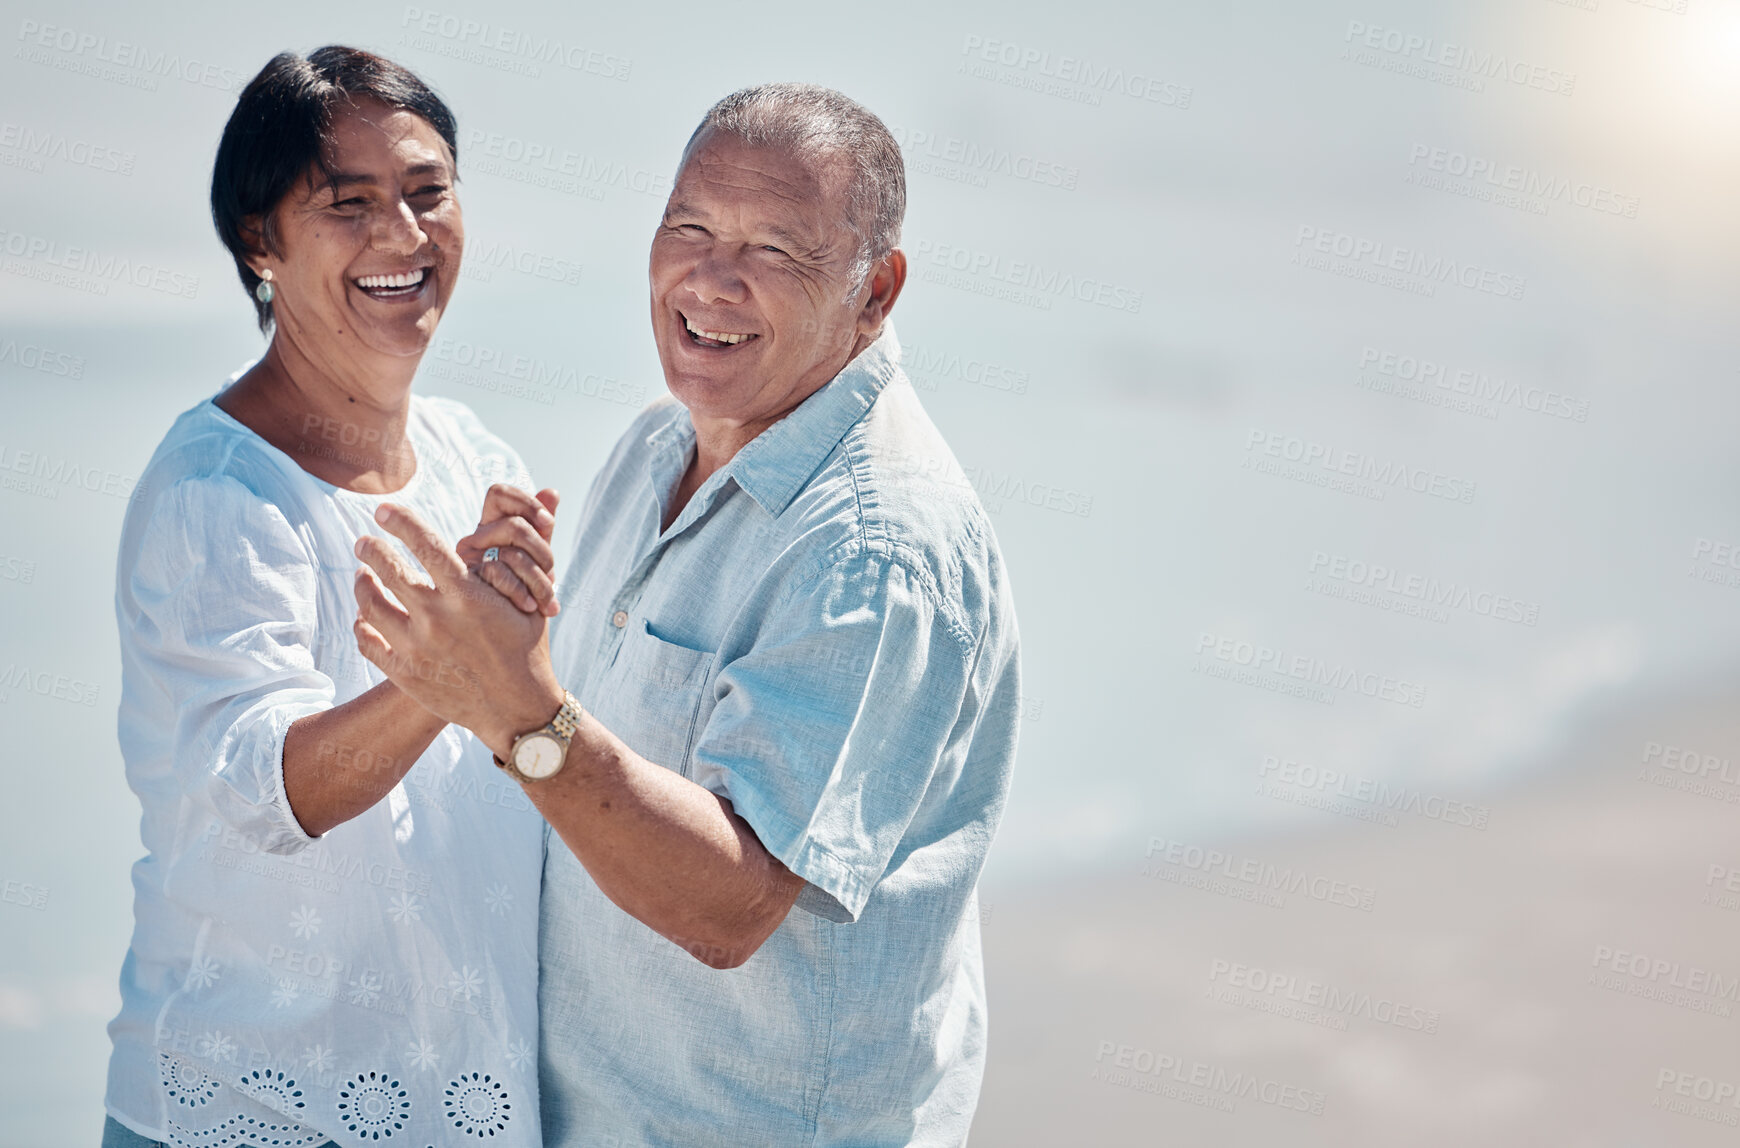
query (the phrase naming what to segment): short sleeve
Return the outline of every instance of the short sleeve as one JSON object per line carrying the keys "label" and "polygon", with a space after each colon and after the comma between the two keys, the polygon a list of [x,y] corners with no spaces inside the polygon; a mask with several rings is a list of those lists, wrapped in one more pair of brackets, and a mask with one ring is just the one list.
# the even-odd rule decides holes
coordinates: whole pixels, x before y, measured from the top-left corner
{"label": "short sleeve", "polygon": [[749,652],[723,666],[716,681],[717,703],[695,746],[695,779],[732,803],[769,852],[808,883],[797,906],[836,922],[855,922],[882,876],[930,786],[962,711],[971,669],[971,650],[936,609],[933,597],[905,565],[882,554],[859,554],[800,586],[773,611]]}
{"label": "short sleeve", "polygon": [[296,720],[331,707],[335,693],[333,680],[315,669],[316,569],[310,553],[281,510],[229,477],[185,479],[159,495],[141,535],[131,568],[120,572],[132,610],[123,609],[121,638],[127,670],[143,677],[127,687],[163,691],[175,716],[169,748],[177,783],[185,795],[208,806],[227,826],[252,836],[269,853],[294,853],[312,841],[293,815],[283,785],[282,754],[286,731]]}

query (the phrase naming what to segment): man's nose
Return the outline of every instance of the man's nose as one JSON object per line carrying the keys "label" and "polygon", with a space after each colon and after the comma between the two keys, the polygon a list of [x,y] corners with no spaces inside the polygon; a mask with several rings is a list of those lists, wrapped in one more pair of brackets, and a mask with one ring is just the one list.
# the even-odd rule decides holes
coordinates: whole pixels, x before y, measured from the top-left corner
{"label": "man's nose", "polygon": [[745,284],[731,259],[716,250],[700,257],[685,278],[681,286],[703,304],[740,302],[746,297]]}

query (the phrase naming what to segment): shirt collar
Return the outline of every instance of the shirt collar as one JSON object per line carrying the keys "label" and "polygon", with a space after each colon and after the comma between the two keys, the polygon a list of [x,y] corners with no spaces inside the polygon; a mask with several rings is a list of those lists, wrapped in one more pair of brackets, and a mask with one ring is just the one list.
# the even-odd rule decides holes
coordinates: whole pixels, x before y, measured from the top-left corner
{"label": "shirt collar", "polygon": [[[739,450],[713,479],[731,478],[769,514],[778,517],[791,502],[837,444],[871,407],[880,393],[899,372],[900,345],[891,323],[885,323],[881,334],[832,379],[792,411]],[[657,452],[686,457],[695,432],[687,409],[679,406],[675,417],[655,429],[645,441]]]}

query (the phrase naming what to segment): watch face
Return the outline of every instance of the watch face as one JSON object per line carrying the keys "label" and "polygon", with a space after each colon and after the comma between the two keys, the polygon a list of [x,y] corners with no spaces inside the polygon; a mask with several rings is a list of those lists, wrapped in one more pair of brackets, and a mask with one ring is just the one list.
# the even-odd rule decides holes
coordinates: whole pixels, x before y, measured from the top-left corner
{"label": "watch face", "polygon": [[523,737],[513,749],[513,764],[523,775],[534,780],[547,778],[559,770],[565,757],[565,749],[557,739],[547,733],[540,732]]}

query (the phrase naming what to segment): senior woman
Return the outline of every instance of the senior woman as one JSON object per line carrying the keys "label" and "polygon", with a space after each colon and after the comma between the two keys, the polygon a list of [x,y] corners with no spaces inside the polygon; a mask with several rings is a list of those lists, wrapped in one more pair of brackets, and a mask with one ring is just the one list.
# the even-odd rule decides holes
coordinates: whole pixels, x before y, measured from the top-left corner
{"label": "senior woman", "polygon": [[[496,546],[474,573],[494,584],[513,569],[519,609],[554,613],[547,574],[554,494],[525,495],[521,460],[459,403],[412,395],[412,378],[458,279],[463,243],[453,114],[405,68],[363,51],[331,47],[275,57],[244,90],[222,136],[212,176],[212,214],[271,341],[263,357],[175,422],[148,465],[123,530],[116,586],[124,675],[118,728],[129,783],[141,799],[145,857],[134,866],[135,931],[121,971],[122,1009],[113,1022],[103,1145],[248,1145],[539,1144],[536,1068],[537,905],[543,846],[542,820],[471,735],[427,713],[355,652],[352,551],[382,501],[410,504],[446,535],[464,534],[489,498],[494,525],[469,539],[468,553]],[[429,665],[414,672],[464,679],[465,666]]]}

